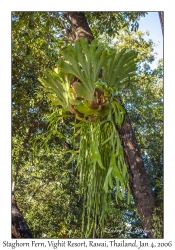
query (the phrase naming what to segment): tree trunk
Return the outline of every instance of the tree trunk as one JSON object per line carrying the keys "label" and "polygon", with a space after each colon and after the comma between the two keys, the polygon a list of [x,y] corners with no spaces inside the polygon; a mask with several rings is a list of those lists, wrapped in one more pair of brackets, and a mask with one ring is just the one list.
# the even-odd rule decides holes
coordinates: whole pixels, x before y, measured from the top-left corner
{"label": "tree trunk", "polygon": [[12,238],[33,238],[32,234],[27,224],[22,215],[22,214],[19,209],[15,201],[15,199],[13,193],[12,194]]}
{"label": "tree trunk", "polygon": [[87,20],[83,12],[65,12],[65,14],[64,14],[66,18],[69,22],[71,24],[72,32],[72,37],[74,42],[80,38],[87,38],[87,39],[90,43],[94,38],[87,22]]}
{"label": "tree trunk", "polygon": [[139,214],[142,225],[149,238],[154,238],[152,221],[152,217],[153,211],[155,204],[155,198],[153,193],[151,187],[148,177],[146,173],[141,155],[131,124],[128,114],[126,112],[124,124],[120,127],[122,128],[118,128],[120,139],[124,150],[125,160],[127,165],[130,178],[130,187],[136,206],[138,214]]}
{"label": "tree trunk", "polygon": [[[151,187],[144,165],[141,155],[131,124],[128,114],[126,114],[124,123],[119,129],[119,133],[121,141],[123,146],[126,164],[127,164],[130,178],[130,188],[136,205],[137,211],[140,217],[143,227],[149,238],[154,238],[152,218],[153,211],[155,204],[155,198],[153,193]],[[93,39],[93,36],[91,32],[84,14],[76,12],[69,12],[64,14],[70,23],[72,28],[72,36],[75,41],[80,38],[87,38],[90,43]]]}
{"label": "tree trunk", "polygon": [[164,12],[160,11],[162,12],[157,12],[159,13],[159,17],[162,30],[162,35],[164,35]]}

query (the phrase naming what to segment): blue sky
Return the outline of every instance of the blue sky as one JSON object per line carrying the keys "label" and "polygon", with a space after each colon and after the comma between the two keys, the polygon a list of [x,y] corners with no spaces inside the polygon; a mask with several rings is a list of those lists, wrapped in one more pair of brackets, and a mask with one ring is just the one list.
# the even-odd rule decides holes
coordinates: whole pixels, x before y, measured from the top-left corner
{"label": "blue sky", "polygon": [[152,63],[151,67],[152,69],[156,67],[158,59],[163,58],[163,38],[162,33],[161,26],[159,18],[158,12],[148,12],[148,14],[143,18],[139,21],[139,30],[144,31],[142,32],[150,31],[150,35],[148,37],[147,35],[144,37],[146,41],[150,39],[158,46],[154,47],[155,52],[159,53],[158,54],[156,60]]}

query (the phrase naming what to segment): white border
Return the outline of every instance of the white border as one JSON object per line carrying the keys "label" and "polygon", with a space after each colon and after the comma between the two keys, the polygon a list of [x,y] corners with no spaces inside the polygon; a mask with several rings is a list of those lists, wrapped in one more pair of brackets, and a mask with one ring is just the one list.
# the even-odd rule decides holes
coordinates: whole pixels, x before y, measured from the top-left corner
{"label": "white border", "polygon": [[175,122],[175,113],[174,109],[175,105],[175,79],[174,74],[175,70],[174,51],[175,44],[174,40],[175,36],[174,25],[174,5],[172,1],[168,1],[166,5],[164,1],[154,1],[150,0],[144,1],[126,1],[121,4],[121,1],[92,1],[54,1],[56,0],[48,1],[18,1],[7,1],[1,1],[0,6],[1,11],[0,20],[0,30],[1,34],[0,45],[0,73],[0,122],[0,165],[1,169],[0,182],[1,201],[0,210],[1,219],[0,236],[1,240],[10,240],[9,235],[9,230],[11,227],[11,147],[11,11],[49,11],[58,10],[62,11],[66,10],[73,11],[89,11],[93,10],[100,11],[164,11],[164,43],[165,73],[164,90],[165,97],[164,114],[164,129],[165,133],[164,138],[164,150],[165,188],[165,199],[164,204],[165,220],[164,218],[165,229],[164,240],[153,240],[156,242],[168,242],[174,240],[174,225],[175,221],[174,204],[174,191],[175,164],[174,160],[175,150],[175,140],[174,136]]}

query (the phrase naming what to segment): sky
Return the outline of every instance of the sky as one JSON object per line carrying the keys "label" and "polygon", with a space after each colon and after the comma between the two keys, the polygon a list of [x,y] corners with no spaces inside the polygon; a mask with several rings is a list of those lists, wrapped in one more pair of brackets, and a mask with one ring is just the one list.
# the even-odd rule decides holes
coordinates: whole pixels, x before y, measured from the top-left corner
{"label": "sky", "polygon": [[149,36],[145,35],[144,37],[146,41],[150,39],[156,44],[156,47],[154,47],[155,52],[159,53],[158,54],[156,60],[151,64],[151,68],[154,69],[157,65],[158,60],[162,58],[163,58],[163,38],[161,26],[159,17],[158,12],[148,12],[148,14],[139,21],[139,30],[145,32],[148,30],[149,32],[150,30],[150,34]]}

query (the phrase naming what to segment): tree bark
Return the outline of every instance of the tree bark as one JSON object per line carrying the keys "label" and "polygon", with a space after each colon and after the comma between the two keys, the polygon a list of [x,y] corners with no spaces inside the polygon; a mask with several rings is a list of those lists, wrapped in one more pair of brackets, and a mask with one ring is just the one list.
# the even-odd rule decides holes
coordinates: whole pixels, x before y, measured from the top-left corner
{"label": "tree bark", "polygon": [[[135,137],[131,124],[128,114],[126,114],[124,123],[119,130],[119,134],[124,151],[125,159],[127,165],[130,178],[130,188],[136,205],[137,211],[140,217],[143,227],[149,238],[154,238],[152,218],[153,211],[155,204],[155,199],[144,165],[141,155],[140,150]],[[72,28],[72,36],[75,41],[80,38],[87,38],[90,43],[93,39],[93,36],[91,32],[84,14],[76,12],[66,12],[67,19],[70,23]]]}
{"label": "tree bark", "polygon": [[87,39],[90,43],[94,38],[90,29],[86,18],[83,12],[65,12],[65,14],[64,14],[66,18],[69,22],[71,24],[72,32],[72,37],[74,42],[79,39],[82,38],[87,38]]}
{"label": "tree bark", "polygon": [[33,238],[32,234],[27,224],[22,215],[22,214],[19,209],[15,201],[14,195],[12,192],[12,238]]}
{"label": "tree bark", "polygon": [[130,178],[130,187],[136,206],[138,214],[139,214],[142,225],[149,238],[154,238],[152,219],[153,210],[155,205],[155,199],[144,165],[138,145],[131,124],[128,114],[126,112],[124,124],[120,127],[122,128],[118,128],[120,138],[124,151],[125,161],[127,165]]}
{"label": "tree bark", "polygon": [[157,12],[159,13],[159,17],[162,31],[162,35],[164,35],[164,12],[160,11],[161,12]]}

